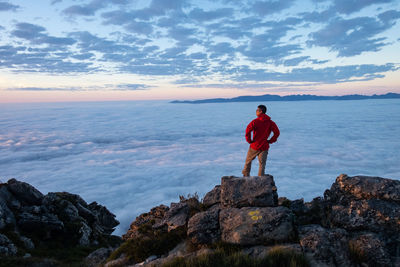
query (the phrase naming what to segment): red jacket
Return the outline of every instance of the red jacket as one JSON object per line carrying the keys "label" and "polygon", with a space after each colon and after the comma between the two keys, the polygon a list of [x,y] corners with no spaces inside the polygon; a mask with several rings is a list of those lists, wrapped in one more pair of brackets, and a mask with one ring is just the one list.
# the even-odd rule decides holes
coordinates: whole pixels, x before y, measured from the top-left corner
{"label": "red jacket", "polygon": [[[264,151],[269,149],[269,144],[276,142],[280,132],[276,124],[272,121],[270,117],[265,114],[261,114],[260,116],[255,119],[247,125],[245,137],[247,142],[250,143],[250,147],[255,150],[260,150]],[[272,139],[268,140],[268,138],[272,131],[273,133]],[[251,138],[251,132],[253,132],[253,138]]]}

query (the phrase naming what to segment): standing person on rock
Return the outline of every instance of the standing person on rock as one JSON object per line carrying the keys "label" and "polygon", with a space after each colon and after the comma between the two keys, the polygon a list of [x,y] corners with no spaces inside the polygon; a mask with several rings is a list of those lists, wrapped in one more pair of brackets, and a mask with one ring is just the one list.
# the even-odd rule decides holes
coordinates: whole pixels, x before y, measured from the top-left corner
{"label": "standing person on rock", "polygon": [[[272,121],[270,117],[266,115],[267,108],[263,105],[259,105],[256,111],[257,118],[250,122],[247,127],[245,136],[247,141],[250,145],[245,162],[244,168],[242,171],[243,176],[250,176],[251,165],[253,160],[258,156],[259,165],[259,169],[258,176],[265,176],[265,167],[268,153],[269,145],[277,141],[277,139],[280,134],[280,132],[276,124]],[[272,131],[273,135],[268,141],[268,139]],[[253,131],[253,136],[250,135]]]}

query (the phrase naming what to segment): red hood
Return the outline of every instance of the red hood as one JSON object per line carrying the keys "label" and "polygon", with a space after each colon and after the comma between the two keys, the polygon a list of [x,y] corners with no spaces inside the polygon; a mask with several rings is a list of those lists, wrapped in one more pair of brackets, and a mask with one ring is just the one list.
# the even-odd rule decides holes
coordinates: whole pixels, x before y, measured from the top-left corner
{"label": "red hood", "polygon": [[262,121],[267,121],[272,119],[268,116],[269,115],[264,114],[262,114],[256,118]]}

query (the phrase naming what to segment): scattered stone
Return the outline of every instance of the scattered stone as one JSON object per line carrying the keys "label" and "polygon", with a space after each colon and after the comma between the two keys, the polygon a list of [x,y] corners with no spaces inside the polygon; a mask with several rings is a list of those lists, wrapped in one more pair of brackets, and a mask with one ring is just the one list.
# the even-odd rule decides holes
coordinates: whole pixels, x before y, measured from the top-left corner
{"label": "scattered stone", "polygon": [[245,245],[256,245],[267,244],[277,242],[283,242],[293,239],[295,235],[295,231],[293,223],[293,214],[288,208],[282,206],[278,207],[268,207],[256,208],[254,207],[232,208],[221,209],[219,221],[221,229],[221,241],[230,243]]}
{"label": "scattered stone", "polygon": [[272,176],[268,175],[267,176],[255,177],[242,177],[240,178],[232,176],[226,176],[221,178],[221,202],[224,207],[233,207],[237,208],[244,207],[272,207],[277,206],[278,202],[277,188],[276,187]]}

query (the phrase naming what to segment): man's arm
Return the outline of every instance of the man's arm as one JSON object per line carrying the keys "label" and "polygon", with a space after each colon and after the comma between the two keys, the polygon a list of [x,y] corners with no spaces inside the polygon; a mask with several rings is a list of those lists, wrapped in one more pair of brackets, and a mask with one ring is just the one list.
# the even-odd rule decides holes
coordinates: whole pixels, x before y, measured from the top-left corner
{"label": "man's arm", "polygon": [[278,137],[279,137],[280,133],[278,126],[272,121],[271,120],[272,124],[272,129],[273,135],[269,141],[267,141],[271,144],[277,141]]}
{"label": "man's arm", "polygon": [[246,136],[246,140],[250,145],[253,141],[251,139],[251,132],[253,131],[254,127],[254,122],[252,121],[253,122],[249,123],[246,129],[245,138]]}

